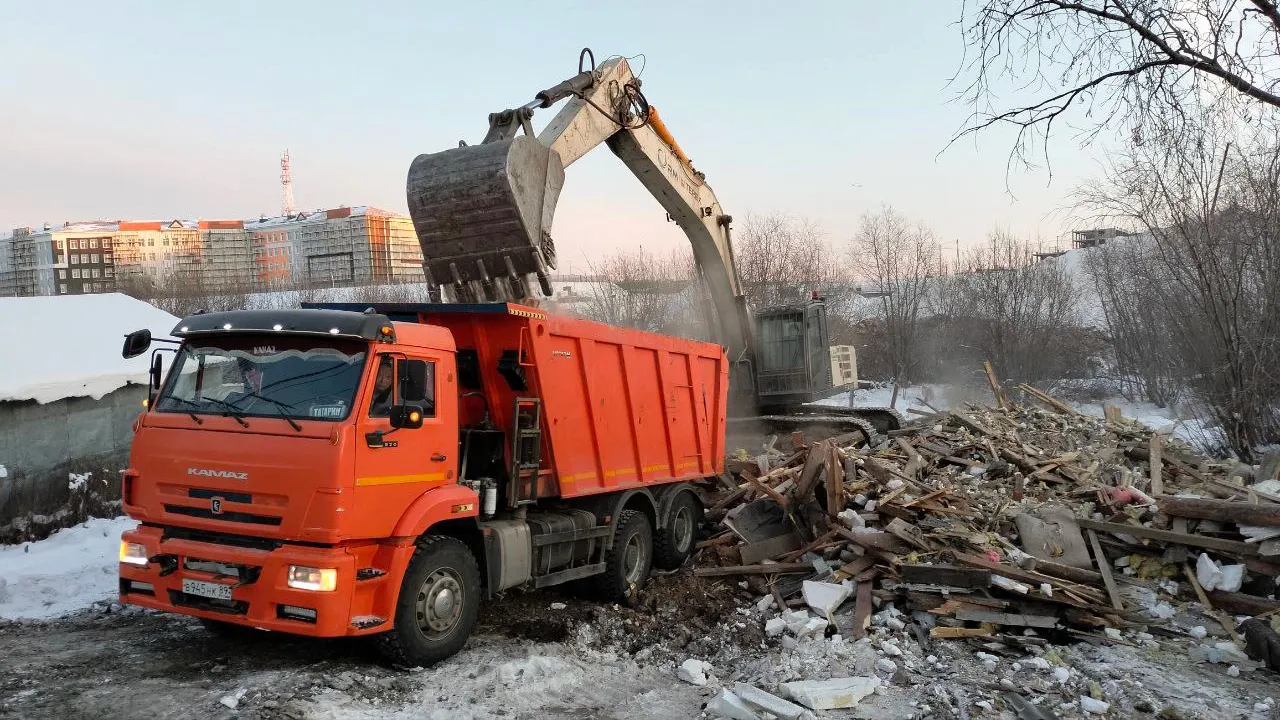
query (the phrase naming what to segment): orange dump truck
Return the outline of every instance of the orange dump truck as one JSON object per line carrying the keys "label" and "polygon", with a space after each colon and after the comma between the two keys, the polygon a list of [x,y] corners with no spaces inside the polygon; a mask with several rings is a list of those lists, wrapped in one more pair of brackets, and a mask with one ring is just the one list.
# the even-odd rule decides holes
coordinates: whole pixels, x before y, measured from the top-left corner
{"label": "orange dump truck", "polygon": [[[373,635],[392,662],[430,665],[459,651],[470,632],[481,600],[507,588],[581,581],[607,600],[625,598],[646,581],[651,567],[676,568],[691,554],[702,509],[691,482],[723,472],[728,366],[721,346],[549,315],[534,308],[502,303],[307,307],[300,310],[199,313],[182,319],[172,333],[181,340],[166,374],[160,348],[152,349],[152,398],[138,420],[122,490],[125,512],[141,524],[121,537],[120,602],[196,616],[215,631],[241,626],[322,637]],[[125,357],[141,355],[152,345],[145,329],[125,338]]]}

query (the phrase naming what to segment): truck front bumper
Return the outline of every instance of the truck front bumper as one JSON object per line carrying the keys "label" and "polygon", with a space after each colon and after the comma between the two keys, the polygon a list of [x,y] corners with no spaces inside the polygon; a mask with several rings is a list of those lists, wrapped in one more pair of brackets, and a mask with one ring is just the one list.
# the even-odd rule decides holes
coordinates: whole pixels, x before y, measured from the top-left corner
{"label": "truck front bumper", "polygon": [[[389,577],[399,578],[404,566],[395,560],[412,553],[412,545],[402,550],[373,544],[352,546],[316,547],[284,544],[275,549],[259,549],[165,537],[160,527],[143,526],[122,535],[121,542],[141,544],[146,550],[147,564],[119,563],[120,603],[265,629],[318,637],[333,637],[367,634],[390,630],[398,587],[391,587]],[[336,570],[336,584],[332,590],[306,590],[288,586],[290,566]],[[357,580],[357,570],[376,565],[375,556],[393,566],[381,574]]]}

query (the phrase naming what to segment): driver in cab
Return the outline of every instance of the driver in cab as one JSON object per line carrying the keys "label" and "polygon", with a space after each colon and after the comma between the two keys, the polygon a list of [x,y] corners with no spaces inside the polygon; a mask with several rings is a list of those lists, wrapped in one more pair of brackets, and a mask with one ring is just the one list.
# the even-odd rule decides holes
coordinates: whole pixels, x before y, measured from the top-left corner
{"label": "driver in cab", "polygon": [[392,358],[383,358],[380,364],[375,383],[374,391],[369,413],[370,417],[388,417],[394,400],[393,384],[394,386]]}

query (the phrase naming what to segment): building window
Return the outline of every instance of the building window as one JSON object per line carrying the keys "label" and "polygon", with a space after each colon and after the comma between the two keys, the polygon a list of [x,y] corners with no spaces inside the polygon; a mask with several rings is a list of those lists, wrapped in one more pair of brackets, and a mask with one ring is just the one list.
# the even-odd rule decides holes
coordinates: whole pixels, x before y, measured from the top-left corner
{"label": "building window", "polygon": [[163,241],[163,246],[169,246],[170,244],[170,240],[166,237]]}
{"label": "building window", "polygon": [[75,268],[71,270],[71,277],[74,279],[81,279],[81,273],[79,268]]}
{"label": "building window", "polygon": [[96,279],[101,277],[101,273],[99,269],[98,268],[94,268],[91,272],[92,272],[92,277]]}
{"label": "building window", "polygon": [[64,269],[58,269],[58,278],[61,280],[65,280],[67,277],[67,271]]}
{"label": "building window", "polygon": [[112,267],[108,267],[103,270],[104,277],[108,278],[112,278],[114,276],[114,272]]}
{"label": "building window", "polygon": [[91,262],[94,264],[99,264],[101,259],[99,254],[95,253],[91,255]]}
{"label": "building window", "polygon": [[90,239],[90,248],[93,249],[97,249],[98,247],[98,241],[95,237],[94,239]]}
{"label": "building window", "polygon": [[147,246],[152,247],[150,246],[154,246],[155,243],[154,238],[149,238],[147,241]]}
{"label": "building window", "polygon": [[69,263],[75,265],[73,264],[78,264],[79,260],[78,254],[69,254]]}
{"label": "building window", "polygon": [[112,246],[112,242],[111,238],[102,238],[102,249],[110,249]]}

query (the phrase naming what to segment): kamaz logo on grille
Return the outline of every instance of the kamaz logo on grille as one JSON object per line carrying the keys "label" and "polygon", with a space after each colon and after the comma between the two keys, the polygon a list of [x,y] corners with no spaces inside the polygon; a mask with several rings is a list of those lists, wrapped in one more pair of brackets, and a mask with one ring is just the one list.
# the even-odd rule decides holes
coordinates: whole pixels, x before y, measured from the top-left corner
{"label": "kamaz logo on grille", "polygon": [[248,480],[248,473],[223,470],[218,470],[189,467],[186,473],[190,476],[212,477],[229,479],[244,480]]}

